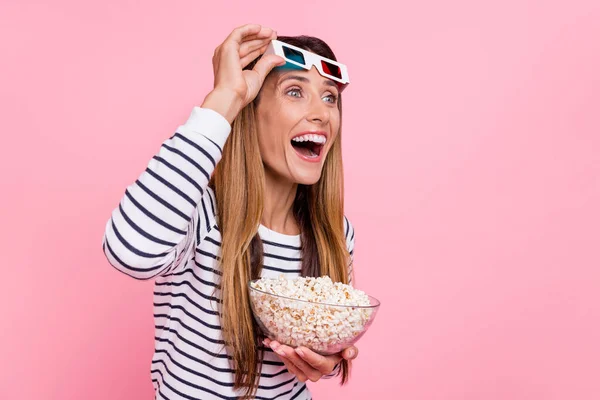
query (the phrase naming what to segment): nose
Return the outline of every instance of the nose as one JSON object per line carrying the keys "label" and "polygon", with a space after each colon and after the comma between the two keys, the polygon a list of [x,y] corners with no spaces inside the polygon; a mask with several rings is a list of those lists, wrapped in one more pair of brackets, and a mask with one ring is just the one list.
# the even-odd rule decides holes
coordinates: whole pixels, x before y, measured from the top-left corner
{"label": "nose", "polygon": [[319,96],[314,96],[312,100],[309,105],[309,109],[308,111],[307,118],[310,122],[317,123],[324,125],[328,123],[330,118],[330,112],[329,108]]}

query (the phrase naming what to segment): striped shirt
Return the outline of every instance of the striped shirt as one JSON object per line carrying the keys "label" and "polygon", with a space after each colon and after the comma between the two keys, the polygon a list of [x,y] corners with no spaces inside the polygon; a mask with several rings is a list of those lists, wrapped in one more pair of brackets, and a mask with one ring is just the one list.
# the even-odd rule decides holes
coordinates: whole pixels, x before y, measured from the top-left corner
{"label": "striped shirt", "polygon": [[[178,128],[175,134],[163,143],[158,153],[150,161],[145,171],[126,189],[125,194],[107,222],[103,243],[103,249],[108,260],[116,269],[137,279],[155,279],[154,299],[155,349],[151,364],[151,378],[154,386],[156,399],[234,399],[243,393],[233,389],[234,372],[230,364],[230,357],[224,347],[218,311],[220,266],[217,259],[220,252],[221,236],[216,219],[216,204],[214,192],[208,186],[209,179],[222,154],[222,149],[231,129],[227,120],[213,110],[194,107],[188,121]],[[292,236],[279,233],[260,225],[258,229],[264,248],[263,277],[299,277],[301,270],[301,235]],[[276,354],[266,347],[256,399],[311,399],[306,385],[290,374]],[[351,256],[354,248],[354,230],[348,219],[344,218],[346,240]]]}

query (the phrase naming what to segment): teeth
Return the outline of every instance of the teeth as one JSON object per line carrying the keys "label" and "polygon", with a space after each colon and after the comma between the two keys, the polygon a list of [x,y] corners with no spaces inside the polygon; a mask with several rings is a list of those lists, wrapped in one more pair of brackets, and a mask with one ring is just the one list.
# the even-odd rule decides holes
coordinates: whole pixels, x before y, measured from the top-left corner
{"label": "teeth", "polygon": [[302,142],[309,141],[320,144],[325,144],[327,140],[326,136],[317,134],[307,134],[297,137],[293,138],[292,140],[296,142]]}

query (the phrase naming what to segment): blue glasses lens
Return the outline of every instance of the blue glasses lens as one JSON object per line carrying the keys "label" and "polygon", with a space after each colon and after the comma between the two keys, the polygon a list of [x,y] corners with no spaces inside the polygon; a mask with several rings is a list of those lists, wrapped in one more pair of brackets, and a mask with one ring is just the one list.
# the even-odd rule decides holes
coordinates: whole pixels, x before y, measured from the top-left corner
{"label": "blue glasses lens", "polygon": [[296,62],[304,66],[306,65],[306,62],[304,57],[302,53],[294,49],[289,48],[284,45],[283,48],[285,58],[292,61]]}

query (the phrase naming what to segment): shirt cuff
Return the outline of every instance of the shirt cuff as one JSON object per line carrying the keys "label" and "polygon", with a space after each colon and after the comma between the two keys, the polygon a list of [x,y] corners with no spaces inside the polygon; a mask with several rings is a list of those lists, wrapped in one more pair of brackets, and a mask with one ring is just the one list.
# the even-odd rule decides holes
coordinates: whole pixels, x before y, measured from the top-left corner
{"label": "shirt cuff", "polygon": [[339,373],[341,364],[341,361],[337,363],[331,373],[322,376],[322,379],[330,379],[334,377]]}
{"label": "shirt cuff", "polygon": [[195,106],[192,111],[186,123],[178,128],[178,132],[184,133],[192,132],[200,134],[214,142],[222,149],[231,131],[231,126],[227,120],[219,113],[211,109]]}

